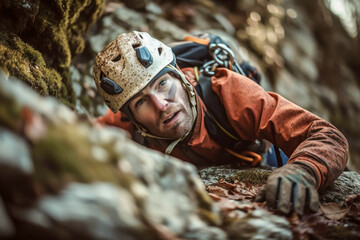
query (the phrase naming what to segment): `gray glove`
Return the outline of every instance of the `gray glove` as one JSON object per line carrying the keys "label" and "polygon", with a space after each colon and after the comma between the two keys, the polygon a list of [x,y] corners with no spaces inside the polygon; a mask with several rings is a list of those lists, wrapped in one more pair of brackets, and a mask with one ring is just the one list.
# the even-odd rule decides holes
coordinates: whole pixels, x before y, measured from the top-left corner
{"label": "gray glove", "polygon": [[255,201],[261,202],[266,200],[269,207],[275,209],[277,209],[284,214],[289,214],[292,210],[301,215],[303,214],[305,208],[309,207],[309,209],[315,212],[319,209],[319,199],[316,187],[317,186],[316,179],[313,172],[310,167],[300,163],[290,163],[273,171],[268,178],[265,186],[261,189],[256,198]]}

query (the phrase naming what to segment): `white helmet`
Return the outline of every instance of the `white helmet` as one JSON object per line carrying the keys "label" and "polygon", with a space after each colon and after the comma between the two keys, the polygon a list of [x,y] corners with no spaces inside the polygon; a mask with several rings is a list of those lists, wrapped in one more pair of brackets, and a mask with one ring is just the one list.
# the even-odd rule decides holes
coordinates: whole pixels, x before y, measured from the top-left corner
{"label": "white helmet", "polygon": [[177,75],[182,82],[188,94],[193,116],[193,124],[197,116],[195,91],[192,86],[187,80],[185,76],[176,66],[176,59],[171,49],[160,41],[151,37],[148,33],[133,31],[133,32],[121,34],[98,54],[93,69],[93,76],[98,90],[108,107],[115,113],[121,110],[125,112],[130,119],[141,132],[142,135],[154,138],[170,140],[174,140],[167,148],[165,153],[169,154],[178,142],[186,138],[190,131],[183,136],[177,139],[166,138],[152,135],[148,130],[139,125],[133,117],[126,104],[129,100],[144,89],[151,81],[156,79],[165,73],[170,71]]}
{"label": "white helmet", "polygon": [[168,65],[175,62],[175,58],[171,49],[160,41],[151,37],[148,33],[135,31],[128,33],[120,34],[97,55],[95,63],[93,67],[93,75],[98,91],[103,98],[107,106],[115,113],[130,99],[135,95],[142,90]]}

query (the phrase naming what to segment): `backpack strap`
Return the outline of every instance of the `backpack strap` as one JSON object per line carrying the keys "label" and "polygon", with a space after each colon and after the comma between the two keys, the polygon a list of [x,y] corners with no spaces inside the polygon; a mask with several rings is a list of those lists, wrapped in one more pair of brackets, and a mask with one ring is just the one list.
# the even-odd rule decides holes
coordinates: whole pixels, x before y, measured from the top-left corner
{"label": "backpack strap", "polygon": [[[244,150],[253,149],[259,149],[262,142],[254,144],[254,143],[240,139],[238,135],[229,122],[224,107],[221,103],[218,96],[212,90],[211,76],[215,75],[217,67],[224,67],[250,78],[259,84],[261,76],[251,65],[244,61],[239,64],[235,58],[234,54],[229,45],[218,36],[214,34],[211,34],[205,39],[195,37],[184,39],[188,42],[174,46],[172,49],[177,58],[177,63],[180,68],[191,67],[195,68],[196,77],[199,83],[195,88],[197,92],[205,104],[207,110],[204,118],[206,128],[211,138],[223,146],[226,151],[237,158],[251,163],[253,166],[261,162],[261,158],[256,157],[248,152],[244,154]],[[199,67],[201,73],[199,78],[197,75],[198,70]]]}
{"label": "backpack strap", "polygon": [[221,103],[219,98],[211,88],[211,77],[206,76],[201,73],[198,84],[195,88],[197,92],[201,98],[204,102],[207,109],[204,119],[206,128],[211,138],[224,147],[226,151],[236,158],[241,160],[245,163],[255,166],[261,162],[261,156],[253,152],[247,150],[254,142],[246,141],[242,140],[238,135],[231,125],[227,117],[225,109]]}

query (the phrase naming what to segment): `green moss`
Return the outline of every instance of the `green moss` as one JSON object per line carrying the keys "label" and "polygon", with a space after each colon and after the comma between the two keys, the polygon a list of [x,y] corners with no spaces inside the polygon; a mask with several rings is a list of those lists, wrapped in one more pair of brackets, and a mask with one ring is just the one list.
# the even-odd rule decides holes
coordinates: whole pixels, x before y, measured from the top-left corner
{"label": "green moss", "polygon": [[265,184],[269,175],[271,174],[271,171],[269,170],[259,169],[253,168],[255,169],[242,170],[235,174],[235,175],[229,178],[233,181],[237,180],[243,182],[247,182],[253,184]]}
{"label": "green moss", "polygon": [[11,98],[7,96],[2,92],[0,92],[0,126],[1,126],[14,131],[17,130],[19,122],[18,119],[19,119],[21,114],[21,110],[17,103]]}
{"label": "green moss", "polygon": [[[106,0],[77,0],[71,1],[57,0],[53,1],[41,0],[35,0],[29,5],[29,9],[21,14],[18,12],[25,8],[20,4],[5,0],[0,9],[3,17],[0,21],[4,26],[9,26],[0,32],[0,38],[2,46],[1,52],[0,67],[10,74],[24,81],[41,94],[55,96],[61,99],[68,105],[75,105],[75,95],[73,91],[70,77],[63,73],[67,71],[71,63],[72,58],[83,51],[85,46],[84,37],[89,28],[100,16]],[[5,38],[3,33],[13,34],[11,38]],[[22,17],[14,18],[13,15]]]}
{"label": "green moss", "polygon": [[49,95],[57,96],[61,87],[61,76],[53,69],[47,68],[46,64],[40,52],[36,51],[33,47],[28,44],[23,42],[20,38],[10,33],[0,33],[0,67],[7,73],[25,82],[42,95]]}
{"label": "green moss", "polygon": [[48,189],[48,190],[55,191],[61,188],[69,182],[76,181],[82,182],[105,181],[115,183],[113,184],[127,185],[130,181],[128,177],[120,175],[117,169],[111,165],[108,161],[100,162],[93,159],[91,152],[91,145],[85,135],[78,130],[79,126],[72,126],[52,127],[41,140],[35,142],[32,151],[34,161],[36,177],[38,181]]}
{"label": "green moss", "polygon": [[72,108],[73,108],[76,101],[76,97],[74,92],[72,83],[71,76],[69,68],[64,68],[60,73],[61,76],[63,80],[63,82],[61,90],[61,96],[63,96],[61,99],[63,103],[67,105]]}

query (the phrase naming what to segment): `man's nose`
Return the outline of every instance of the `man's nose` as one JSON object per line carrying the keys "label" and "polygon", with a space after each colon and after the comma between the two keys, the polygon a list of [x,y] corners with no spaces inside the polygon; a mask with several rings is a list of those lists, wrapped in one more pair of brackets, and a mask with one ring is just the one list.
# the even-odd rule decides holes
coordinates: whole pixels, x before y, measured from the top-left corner
{"label": "man's nose", "polygon": [[153,103],[155,107],[156,108],[161,111],[164,111],[168,105],[168,102],[165,98],[158,94],[152,94],[151,93],[150,98]]}

